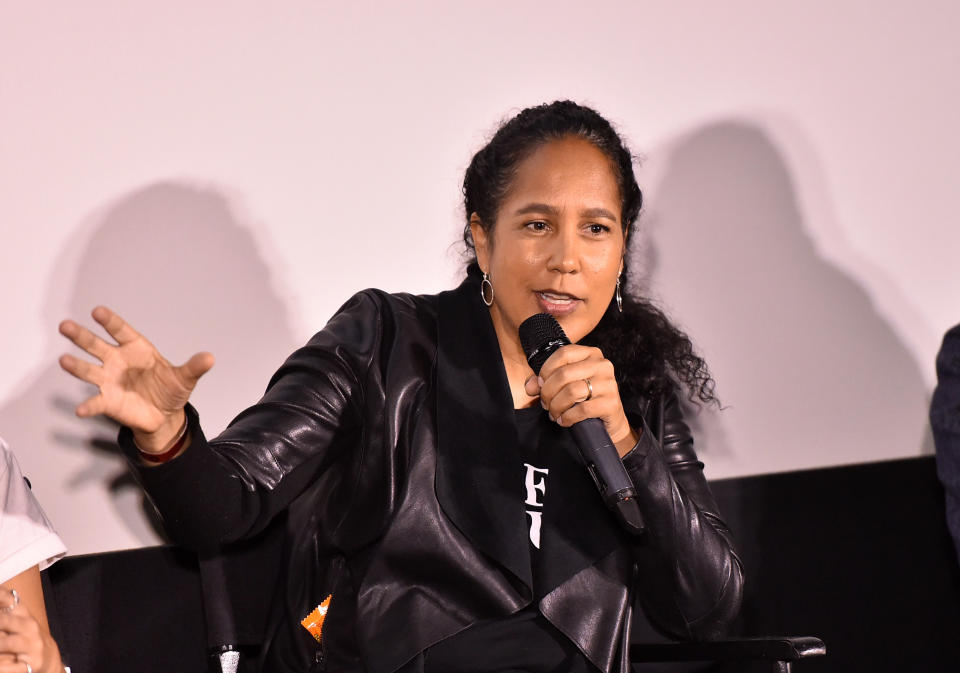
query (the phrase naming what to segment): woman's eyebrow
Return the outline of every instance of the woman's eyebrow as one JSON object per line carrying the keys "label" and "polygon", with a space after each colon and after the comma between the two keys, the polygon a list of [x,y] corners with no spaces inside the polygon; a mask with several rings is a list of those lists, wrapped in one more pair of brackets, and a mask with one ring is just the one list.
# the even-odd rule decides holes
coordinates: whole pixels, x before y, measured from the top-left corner
{"label": "woman's eyebrow", "polygon": [[542,203],[530,203],[515,211],[515,215],[521,215],[533,213],[545,213],[554,216],[559,214],[559,209],[550,205]]}
{"label": "woman's eyebrow", "polygon": [[[559,215],[559,209],[553,206],[543,203],[531,203],[522,207],[515,211],[514,215],[521,215],[533,213],[544,213],[553,216]],[[599,207],[584,209],[579,216],[587,218],[603,218],[616,222],[618,218],[606,208]]]}
{"label": "woman's eyebrow", "polygon": [[594,207],[596,208],[591,208],[581,211],[581,217],[590,218],[601,218],[608,219],[615,222],[617,221],[617,217],[607,209],[600,207]]}

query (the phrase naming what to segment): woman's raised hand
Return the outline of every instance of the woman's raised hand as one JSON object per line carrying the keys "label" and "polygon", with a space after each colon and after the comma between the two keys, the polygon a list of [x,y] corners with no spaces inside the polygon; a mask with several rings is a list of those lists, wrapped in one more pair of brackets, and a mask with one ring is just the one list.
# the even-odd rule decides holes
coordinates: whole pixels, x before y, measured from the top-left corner
{"label": "woman's raised hand", "polygon": [[602,420],[609,435],[622,457],[637,443],[638,435],[630,426],[622,405],[613,365],[598,348],[572,344],[560,348],[550,356],[542,366],[539,377],[531,376],[525,383],[525,390],[529,396],[540,396],[542,406],[549,412],[550,418],[562,426],[567,427],[588,418],[598,418]]}
{"label": "woman's raised hand", "polygon": [[110,309],[99,305],[91,314],[116,343],[110,343],[72,320],[64,320],[59,327],[59,332],[100,362],[89,362],[65,353],[59,360],[61,367],[74,376],[98,387],[99,392],[76,407],[76,414],[81,417],[103,414],[132,429],[139,448],[148,452],[159,452],[176,436],[184,421],[184,407],[199,378],[213,366],[214,359],[211,353],[196,353],[183,365],[175,366],[165,359],[152,344]]}

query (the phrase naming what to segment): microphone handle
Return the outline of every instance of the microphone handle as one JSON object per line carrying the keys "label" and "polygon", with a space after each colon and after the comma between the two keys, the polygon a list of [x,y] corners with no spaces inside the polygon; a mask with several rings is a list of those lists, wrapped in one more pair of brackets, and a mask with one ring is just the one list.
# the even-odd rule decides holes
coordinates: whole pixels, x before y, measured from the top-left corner
{"label": "microphone handle", "polygon": [[633,484],[620,458],[617,450],[600,419],[588,418],[575,424],[570,428],[581,455],[605,502],[617,515],[623,525],[633,532],[638,534],[643,532],[645,528]]}

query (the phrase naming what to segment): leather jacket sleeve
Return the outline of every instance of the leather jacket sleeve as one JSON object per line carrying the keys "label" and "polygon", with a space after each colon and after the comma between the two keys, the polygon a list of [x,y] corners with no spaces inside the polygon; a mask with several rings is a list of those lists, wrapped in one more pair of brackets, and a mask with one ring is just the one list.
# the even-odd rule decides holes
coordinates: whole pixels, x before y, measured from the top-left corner
{"label": "leather jacket sleeve", "polygon": [[649,619],[661,630],[679,638],[705,640],[720,638],[738,613],[742,597],[742,566],[734,548],[730,531],[718,515],[718,509],[704,477],[703,466],[695,454],[690,429],[684,421],[677,394],[671,393],[641,421],[643,428],[638,446],[622,459],[636,487],[647,531],[634,550],[638,565],[637,589],[640,601]]}
{"label": "leather jacket sleeve", "polygon": [[321,332],[292,354],[272,378],[262,399],[236,417],[222,434],[209,442],[204,438],[195,409],[187,407],[191,444],[182,455],[163,465],[147,468],[138,458],[129,428],[122,429],[119,440],[139,479],[162,516],[168,533],[178,542],[199,550],[254,535],[341,457],[345,450],[356,445],[361,428],[362,397],[379,390],[366,379],[376,377],[369,365],[377,351],[380,329],[371,329],[370,321],[380,319],[375,294],[361,291],[346,303]]}

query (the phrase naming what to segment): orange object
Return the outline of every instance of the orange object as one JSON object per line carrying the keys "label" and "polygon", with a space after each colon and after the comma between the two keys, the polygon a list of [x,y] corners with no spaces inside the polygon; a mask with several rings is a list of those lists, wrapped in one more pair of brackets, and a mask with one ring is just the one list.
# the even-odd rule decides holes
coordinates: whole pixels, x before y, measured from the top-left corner
{"label": "orange object", "polygon": [[328,595],[328,597],[320,604],[306,617],[301,622],[302,626],[308,630],[318,643],[321,642],[323,624],[331,601],[332,595]]}

